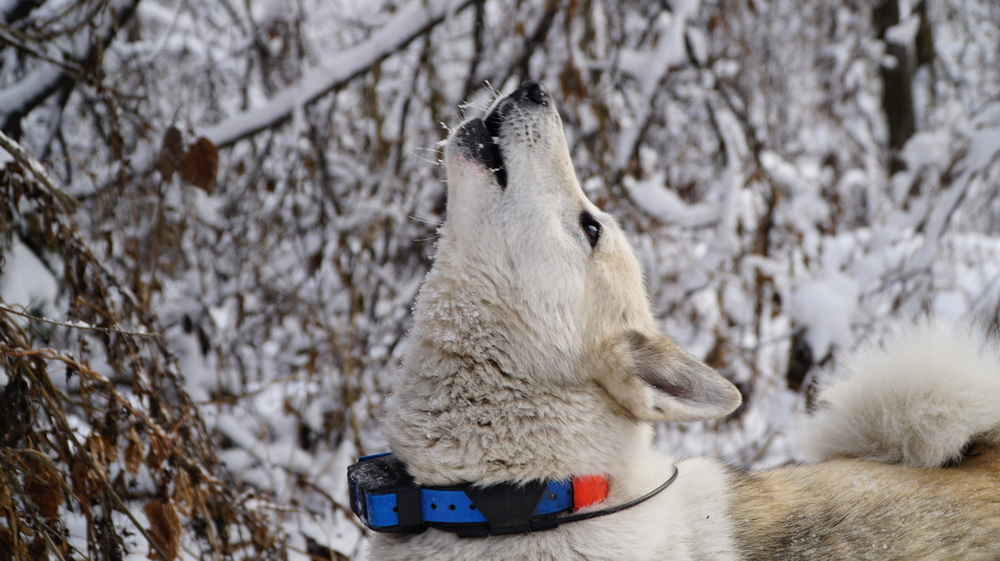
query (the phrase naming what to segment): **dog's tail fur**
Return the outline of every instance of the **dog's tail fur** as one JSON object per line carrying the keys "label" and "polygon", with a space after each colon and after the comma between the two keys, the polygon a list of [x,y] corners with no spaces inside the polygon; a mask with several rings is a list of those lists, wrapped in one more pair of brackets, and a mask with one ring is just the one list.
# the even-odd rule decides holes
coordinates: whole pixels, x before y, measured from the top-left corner
{"label": "dog's tail fur", "polygon": [[931,320],[925,320],[898,331],[882,345],[871,347],[846,360],[835,379],[819,391],[818,409],[796,436],[800,449],[808,458],[820,460],[846,456],[917,467],[943,467],[959,461],[971,445],[978,444],[1000,448],[1000,340],[969,322],[957,325]]}

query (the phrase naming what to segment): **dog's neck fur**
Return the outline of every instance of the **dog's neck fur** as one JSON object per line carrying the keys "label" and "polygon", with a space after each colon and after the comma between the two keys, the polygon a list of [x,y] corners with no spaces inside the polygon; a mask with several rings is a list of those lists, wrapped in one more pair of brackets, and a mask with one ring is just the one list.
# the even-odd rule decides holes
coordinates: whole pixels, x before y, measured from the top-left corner
{"label": "dog's neck fur", "polygon": [[[646,450],[650,436],[649,427],[612,411],[606,391],[584,376],[568,386],[564,381],[579,375],[582,360],[566,348],[539,349],[540,334],[530,332],[533,323],[497,310],[490,301],[490,291],[467,273],[455,275],[456,271],[444,256],[428,276],[417,303],[414,326],[404,362],[403,376],[387,406],[386,426],[392,448],[405,463],[420,485],[448,485],[466,482],[488,484],[510,481],[561,479],[576,475],[606,473],[610,475],[628,465],[628,451]],[[539,374],[538,369],[565,371]],[[562,380],[558,385],[544,380]]]}
{"label": "dog's neck fur", "polygon": [[[733,411],[741,400],[734,385],[681,349],[654,325],[638,262],[620,225],[589,201],[576,178],[557,111],[540,85],[530,82],[497,104],[485,119],[472,118],[455,130],[444,147],[448,182],[448,215],[442,227],[435,264],[426,278],[417,301],[402,376],[387,404],[386,430],[392,447],[420,485],[564,479],[576,475],[606,473],[620,492],[644,483],[635,474],[651,451],[651,422],[711,419]],[[507,180],[502,183],[492,169],[499,158]]]}

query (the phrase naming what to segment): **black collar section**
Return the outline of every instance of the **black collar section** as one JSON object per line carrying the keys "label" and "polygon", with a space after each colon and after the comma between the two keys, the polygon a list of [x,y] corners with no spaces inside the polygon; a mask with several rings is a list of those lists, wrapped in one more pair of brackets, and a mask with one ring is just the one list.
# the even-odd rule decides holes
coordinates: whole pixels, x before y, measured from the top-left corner
{"label": "black collar section", "polygon": [[678,478],[678,468],[674,465],[672,475],[662,484],[645,495],[617,506],[589,512],[559,516],[574,509],[572,480],[531,482],[527,484],[504,483],[485,487],[466,484],[448,487],[418,487],[403,464],[390,453],[364,457],[348,468],[348,480],[352,510],[369,529],[379,532],[402,533],[420,533],[430,527],[455,533],[461,537],[478,537],[524,533],[553,529],[562,524],[591,519],[616,513],[638,505],[663,491]]}

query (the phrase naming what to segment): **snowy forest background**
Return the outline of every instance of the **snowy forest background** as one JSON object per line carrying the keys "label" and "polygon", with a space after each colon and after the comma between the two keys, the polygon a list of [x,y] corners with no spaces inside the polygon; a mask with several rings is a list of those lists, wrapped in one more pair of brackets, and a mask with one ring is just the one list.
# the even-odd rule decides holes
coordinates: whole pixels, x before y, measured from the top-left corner
{"label": "snowy forest background", "polygon": [[808,406],[812,390],[841,352],[878,337],[898,319],[930,312],[950,317],[972,314],[993,325],[1000,315],[1000,3],[995,0],[532,0],[0,0],[0,476],[0,549],[15,559],[353,559],[364,549],[364,533],[348,511],[344,468],[357,456],[386,448],[377,426],[383,397],[393,382],[413,299],[434,253],[435,229],[446,213],[438,144],[466,110],[478,111],[492,99],[487,85],[506,93],[528,78],[547,82],[564,120],[581,181],[590,198],[624,222],[643,262],[656,314],[665,330],[740,386],[747,403],[725,421],[659,427],[658,443],[679,456],[710,454],[744,466],[775,465],[792,457],[784,431]]}

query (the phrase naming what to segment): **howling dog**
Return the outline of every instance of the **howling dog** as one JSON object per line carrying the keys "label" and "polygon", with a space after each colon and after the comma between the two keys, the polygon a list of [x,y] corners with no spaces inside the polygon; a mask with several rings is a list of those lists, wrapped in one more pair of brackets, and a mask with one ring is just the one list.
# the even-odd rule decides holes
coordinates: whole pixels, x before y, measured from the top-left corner
{"label": "howling dog", "polygon": [[434,263],[419,294],[400,381],[387,401],[385,427],[393,454],[364,457],[348,471],[354,510],[375,533],[369,554],[373,560],[930,560],[1000,560],[1000,346],[973,328],[947,328],[926,320],[901,331],[895,339],[849,360],[840,376],[819,393],[820,410],[804,423],[802,440],[818,462],[748,473],[712,459],[674,460],[653,448],[651,422],[714,419],[731,413],[742,401],[734,385],[660,333],[651,313],[640,267],[621,227],[587,199],[576,178],[559,115],[544,85],[529,81],[453,131],[446,143],[447,210]]}

